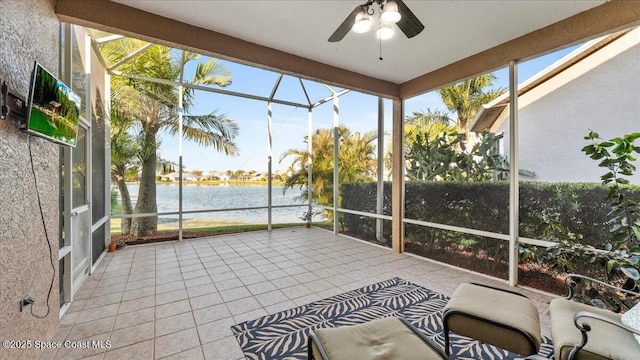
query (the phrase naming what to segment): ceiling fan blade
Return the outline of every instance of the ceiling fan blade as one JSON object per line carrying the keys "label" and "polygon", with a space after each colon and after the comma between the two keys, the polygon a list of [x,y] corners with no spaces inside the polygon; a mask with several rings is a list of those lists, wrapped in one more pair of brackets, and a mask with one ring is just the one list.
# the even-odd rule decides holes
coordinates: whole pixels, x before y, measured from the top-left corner
{"label": "ceiling fan blade", "polygon": [[396,0],[398,7],[398,11],[401,15],[401,18],[396,24],[407,37],[411,38],[419,34],[425,27],[420,21],[406,5],[402,0]]}
{"label": "ceiling fan blade", "polygon": [[355,21],[356,16],[362,7],[363,6],[359,5],[353,10],[328,39],[329,42],[337,42],[343,39],[346,35],[351,29]]}

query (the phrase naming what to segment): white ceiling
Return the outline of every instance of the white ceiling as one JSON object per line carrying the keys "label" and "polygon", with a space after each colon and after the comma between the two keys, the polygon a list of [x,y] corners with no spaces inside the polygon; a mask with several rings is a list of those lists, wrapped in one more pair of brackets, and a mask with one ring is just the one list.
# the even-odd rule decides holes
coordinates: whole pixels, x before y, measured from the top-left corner
{"label": "white ceiling", "polygon": [[507,0],[496,1],[430,0],[404,0],[406,4],[426,27],[422,33],[408,40],[397,27],[395,37],[382,43],[382,55],[385,60],[379,61],[379,43],[372,32],[364,34],[349,33],[341,42],[330,43],[326,40],[354,8],[366,0],[303,1],[299,0],[167,0],[161,1],[139,0],[112,0],[132,7],[265,46],[370,76],[397,83],[402,83],[442,67],[599,5],[605,2],[600,0]]}

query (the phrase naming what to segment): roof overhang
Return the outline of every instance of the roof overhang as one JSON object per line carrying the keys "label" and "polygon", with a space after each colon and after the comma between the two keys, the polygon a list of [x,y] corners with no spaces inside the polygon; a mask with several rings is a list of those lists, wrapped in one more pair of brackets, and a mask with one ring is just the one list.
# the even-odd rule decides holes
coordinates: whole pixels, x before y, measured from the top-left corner
{"label": "roof overhang", "polygon": [[[174,3],[175,17],[179,19],[184,10],[184,1],[167,1],[159,2],[129,1],[131,6],[107,0],[80,1],[72,0],[57,0],[56,12],[62,21],[116,33],[179,48],[325,83],[391,98],[406,98],[421,94],[453,82],[505,66],[511,60],[522,60],[638,23],[640,19],[640,1],[613,1],[598,5],[600,1],[590,3],[586,11],[581,11],[561,20],[538,28],[523,35],[517,36],[465,57],[450,58],[445,64],[405,81],[391,81],[375,74],[386,72],[380,62],[368,63],[360,67],[348,66],[358,59],[345,58],[343,63],[339,57],[327,58],[303,52],[305,48],[325,46],[324,42],[298,44],[287,51],[268,46],[268,38],[257,35],[254,42],[230,34],[235,30],[223,27],[213,30],[139,9],[154,3]],[[424,60],[414,54],[422,44],[416,40],[419,36],[411,40],[407,49],[415,49],[394,54],[409,66]],[[427,17],[422,13],[417,12],[425,4],[415,1],[406,1],[418,16]],[[502,4],[519,3],[522,7],[531,2],[495,2],[480,2],[494,9]],[[452,6],[470,6],[473,2],[423,2]],[[190,4],[218,3],[231,12],[235,9],[228,1],[216,2],[191,2]],[[446,30],[427,25],[427,30],[438,36],[446,36]],[[324,2],[308,1],[305,6],[327,7]],[[567,2],[545,2],[533,1],[540,7],[548,6]],[[331,2],[334,6],[352,8],[351,2]],[[241,13],[231,13],[226,16],[238,16],[237,21],[242,22]],[[260,6],[264,1],[243,1]],[[455,14],[439,14],[454,20]],[[242,23],[244,27],[250,29],[256,24]],[[444,54],[444,49],[436,49],[433,54]],[[274,22],[279,20],[264,18],[265,22]],[[294,37],[291,41],[301,42]],[[396,71],[390,67],[389,72]]]}
{"label": "roof overhang", "polygon": [[[587,42],[575,50],[521,83],[518,87],[518,96],[521,96],[566,70],[629,32],[633,29],[626,29]],[[483,104],[470,124],[469,131],[476,132],[488,131],[498,120],[503,112],[507,110],[510,100],[508,92],[486,104]]]}

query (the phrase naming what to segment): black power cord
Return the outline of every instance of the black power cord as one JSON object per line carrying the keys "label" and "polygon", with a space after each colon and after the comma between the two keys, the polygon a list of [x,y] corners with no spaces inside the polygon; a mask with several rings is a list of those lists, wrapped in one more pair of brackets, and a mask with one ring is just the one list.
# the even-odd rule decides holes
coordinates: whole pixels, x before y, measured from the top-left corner
{"label": "black power cord", "polygon": [[30,160],[31,168],[33,176],[39,209],[46,240],[49,248],[49,253],[50,261],[52,269],[52,277],[46,301],[47,311],[44,316],[39,316],[33,313],[33,304],[31,307],[31,315],[37,318],[44,319],[49,315],[51,309],[49,303],[53,287],[55,280],[55,267],[53,257],[53,252],[51,243],[48,234],[44,216],[37,181],[32,152],[31,145],[31,137],[32,136],[28,135],[28,144]]}

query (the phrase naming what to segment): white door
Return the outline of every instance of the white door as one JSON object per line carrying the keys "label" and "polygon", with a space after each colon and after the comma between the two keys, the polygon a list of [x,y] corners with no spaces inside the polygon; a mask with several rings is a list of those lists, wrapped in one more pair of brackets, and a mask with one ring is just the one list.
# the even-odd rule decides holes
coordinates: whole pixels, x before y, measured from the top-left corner
{"label": "white door", "polygon": [[66,231],[66,235],[71,246],[71,262],[70,266],[71,274],[71,295],[72,297],[89,274],[91,264],[90,259],[91,226],[90,195],[89,189],[90,185],[89,157],[90,153],[90,130],[89,125],[81,122],[78,131],[76,147],[66,151],[65,163],[71,165],[65,173],[65,189],[66,193],[65,200]]}

